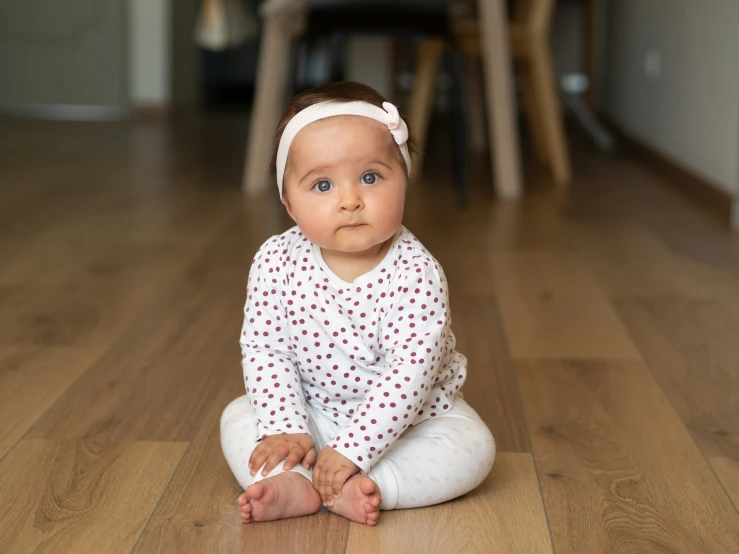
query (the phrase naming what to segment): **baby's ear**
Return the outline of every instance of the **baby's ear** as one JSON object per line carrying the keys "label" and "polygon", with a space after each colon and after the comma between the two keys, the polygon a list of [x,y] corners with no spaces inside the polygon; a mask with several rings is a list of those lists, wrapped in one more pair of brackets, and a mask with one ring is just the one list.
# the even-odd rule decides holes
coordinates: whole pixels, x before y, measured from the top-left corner
{"label": "baby's ear", "polygon": [[297,223],[293,214],[289,200],[285,194],[283,194],[282,198],[282,202],[285,207],[287,212],[291,219]]}

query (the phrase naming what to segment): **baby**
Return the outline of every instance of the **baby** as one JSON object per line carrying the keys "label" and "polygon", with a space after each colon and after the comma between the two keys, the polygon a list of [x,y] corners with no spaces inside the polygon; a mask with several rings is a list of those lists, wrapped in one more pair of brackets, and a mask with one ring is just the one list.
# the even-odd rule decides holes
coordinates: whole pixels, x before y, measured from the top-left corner
{"label": "baby", "polygon": [[246,395],[231,402],[220,419],[222,447],[229,466],[245,492],[238,498],[243,523],[314,514],[322,506],[357,523],[376,525],[380,511],[426,506],[454,499],[478,486],[492,469],[496,446],[489,430],[459,392],[466,378],[466,358],[455,350],[446,279],[440,264],[401,223],[410,164],[408,128],[395,107],[370,87],[352,82],[323,85],[294,97],[278,126],[274,167],[282,203],[297,226],[268,240],[257,252],[250,271],[241,341]]}

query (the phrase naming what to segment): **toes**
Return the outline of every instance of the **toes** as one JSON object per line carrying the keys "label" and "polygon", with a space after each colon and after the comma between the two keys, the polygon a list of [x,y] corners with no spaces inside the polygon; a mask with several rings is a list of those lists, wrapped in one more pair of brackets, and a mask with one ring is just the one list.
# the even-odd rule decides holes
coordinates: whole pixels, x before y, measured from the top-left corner
{"label": "toes", "polygon": [[363,478],[359,484],[361,492],[366,495],[371,495],[377,491],[377,486],[374,481],[368,478]]}
{"label": "toes", "polygon": [[370,498],[369,503],[373,508],[377,509],[379,506],[381,502],[381,498],[377,495]]}
{"label": "toes", "polygon": [[245,491],[238,497],[237,502],[239,505],[243,507],[243,506],[248,504],[248,502],[249,498]]}
{"label": "toes", "polygon": [[261,499],[265,492],[265,485],[261,483],[257,483],[250,485],[247,489],[246,494],[251,498],[257,500]]}
{"label": "toes", "polygon": [[369,513],[375,513],[379,512],[379,503],[373,503],[371,499],[369,502],[365,503],[364,507],[366,512]]}

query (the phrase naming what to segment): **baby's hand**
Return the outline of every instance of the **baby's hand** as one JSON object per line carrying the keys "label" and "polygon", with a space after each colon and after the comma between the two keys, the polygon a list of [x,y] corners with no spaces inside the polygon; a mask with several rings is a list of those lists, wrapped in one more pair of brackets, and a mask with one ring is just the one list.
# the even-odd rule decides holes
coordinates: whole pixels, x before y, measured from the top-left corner
{"label": "baby's hand", "polygon": [[359,472],[360,468],[346,457],[327,446],[321,451],[313,471],[313,486],[320,495],[325,506],[330,507],[334,505],[334,499],[340,498],[342,489],[347,480],[353,475]]}
{"label": "baby's hand", "polygon": [[252,453],[249,462],[250,475],[253,477],[266,461],[262,474],[264,476],[268,475],[277,465],[281,460],[287,458],[283,466],[284,470],[289,470],[302,460],[302,465],[308,470],[316,460],[316,453],[312,437],[307,434],[285,434],[269,436],[262,440]]}

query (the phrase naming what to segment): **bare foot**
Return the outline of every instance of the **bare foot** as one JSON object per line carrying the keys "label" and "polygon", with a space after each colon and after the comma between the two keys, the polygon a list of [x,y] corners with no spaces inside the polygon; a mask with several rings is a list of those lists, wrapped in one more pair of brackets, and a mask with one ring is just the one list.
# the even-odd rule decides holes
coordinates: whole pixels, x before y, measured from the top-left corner
{"label": "bare foot", "polygon": [[372,526],[376,525],[379,518],[379,508],[381,500],[379,489],[375,482],[370,478],[360,474],[356,474],[345,483],[340,498],[335,500],[333,506],[329,507],[330,511],[356,522]]}
{"label": "bare foot", "polygon": [[302,516],[316,513],[321,506],[320,496],[307,479],[298,473],[287,471],[251,485],[238,497],[238,503],[241,507],[241,516],[243,523],[266,521]]}

